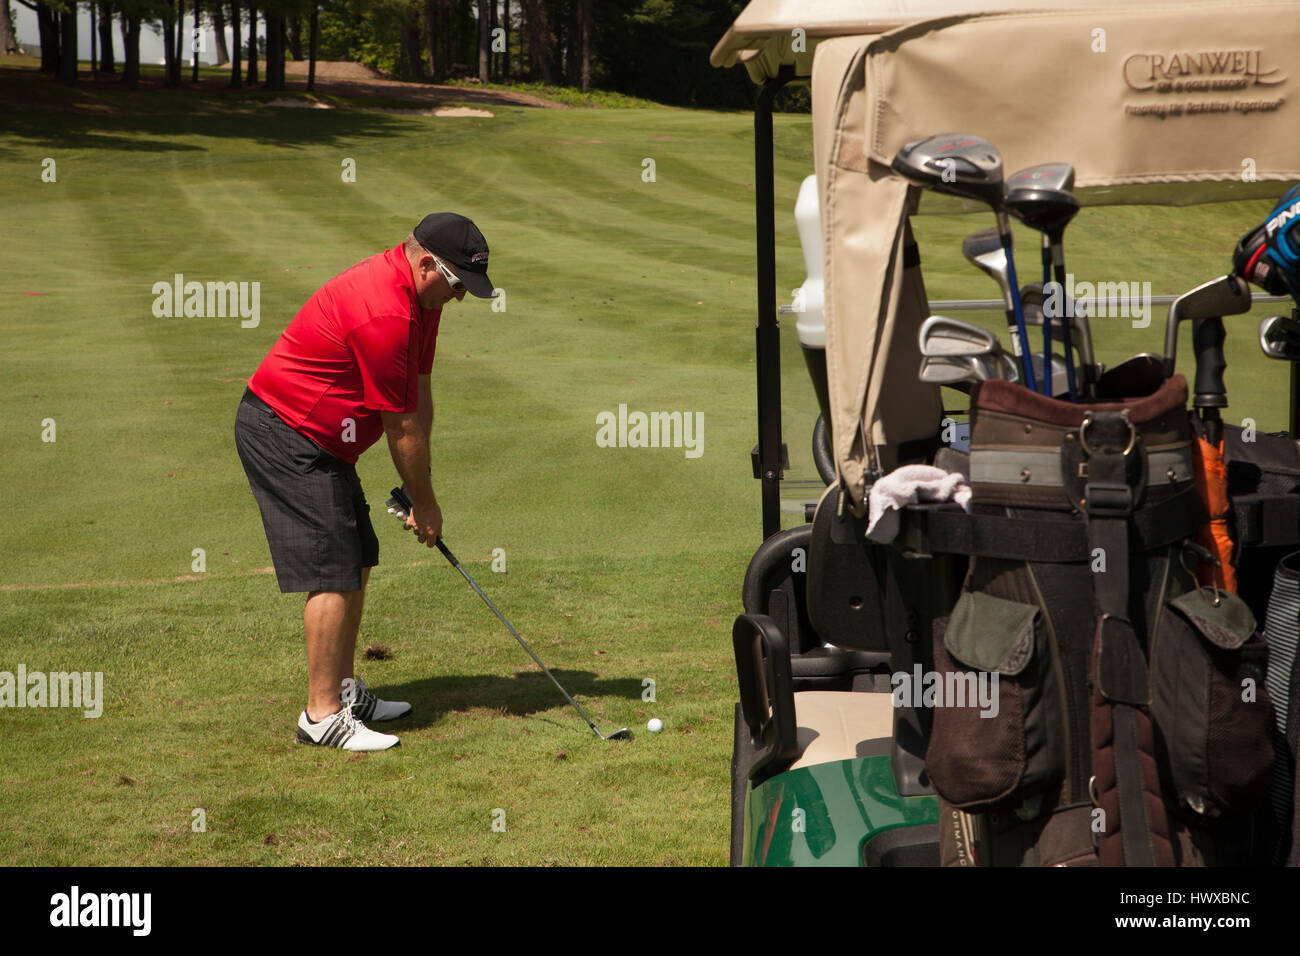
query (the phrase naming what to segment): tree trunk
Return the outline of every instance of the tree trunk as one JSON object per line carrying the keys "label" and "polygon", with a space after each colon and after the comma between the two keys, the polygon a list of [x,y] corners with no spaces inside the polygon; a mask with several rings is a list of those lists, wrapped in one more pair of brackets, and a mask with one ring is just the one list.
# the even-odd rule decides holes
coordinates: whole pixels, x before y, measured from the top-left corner
{"label": "tree trunk", "polygon": [[8,0],[0,0],[0,56],[6,56],[16,53],[18,49],[9,6]]}
{"label": "tree trunk", "polygon": [[555,82],[555,71],[552,56],[554,36],[549,20],[547,8],[544,0],[523,0],[525,28],[531,60],[530,69],[530,78],[552,86]]}
{"label": "tree trunk", "polygon": [[402,33],[402,49],[405,60],[405,71],[411,81],[421,80],[426,77],[424,57],[421,41],[421,11],[419,5],[411,4],[406,9],[406,20]]}
{"label": "tree trunk", "polygon": [[590,91],[592,78],[593,14],[593,0],[577,0],[581,8],[580,29],[580,35],[579,40],[581,48],[580,59],[580,84],[582,91],[586,92]]}
{"label": "tree trunk", "polygon": [[174,48],[175,54],[172,67],[174,75],[171,80],[171,85],[179,86],[182,78],[184,48],[184,24],[185,0],[177,0],[176,5],[175,44]]}
{"label": "tree trunk", "polygon": [[302,20],[301,16],[296,15],[288,19],[287,24],[288,48],[294,60],[299,61],[304,60],[302,45]]}
{"label": "tree trunk", "polygon": [[212,16],[215,39],[215,66],[223,66],[229,63],[230,59],[225,33],[226,29],[225,7],[219,0],[213,6]]}
{"label": "tree trunk", "polygon": [[60,38],[59,81],[69,85],[75,85],[77,77],[77,17],[75,9],[70,13],[60,13]]}
{"label": "tree trunk", "polygon": [[249,7],[249,26],[247,50],[248,58],[247,85],[254,86],[259,83],[258,70],[259,55],[257,45],[257,10],[255,5]]}
{"label": "tree trunk", "polygon": [[309,57],[308,83],[307,87],[308,91],[314,91],[316,66],[318,49],[318,25],[319,3],[313,2],[310,18]]}
{"label": "tree trunk", "polygon": [[52,9],[43,2],[38,2],[37,10],[41,56],[40,72],[54,74],[58,73],[59,55],[59,26],[57,17]]}
{"label": "tree trunk", "polygon": [[[176,58],[176,50],[175,45],[176,35],[170,23],[164,20],[163,24],[164,58],[164,83],[169,86],[174,85],[173,76],[173,64]],[[176,3],[172,2],[172,9],[174,15]]]}
{"label": "tree trunk", "polygon": [[231,0],[231,23],[232,27],[231,74],[230,86],[237,89],[242,87],[241,52],[241,15],[239,0]]}
{"label": "tree trunk", "polygon": [[438,24],[436,14],[435,0],[424,0],[425,37],[427,50],[429,74],[434,83],[441,82],[442,74],[440,60],[438,53]]}
{"label": "tree trunk", "polygon": [[490,76],[490,18],[487,4],[482,0],[478,0],[478,73],[480,82],[485,83],[489,82]]}
{"label": "tree trunk", "polygon": [[581,58],[580,54],[581,42],[581,34],[582,0],[572,0],[566,30],[563,55],[565,81],[567,85],[577,87],[580,82]]}
{"label": "tree trunk", "polygon": [[141,18],[137,15],[122,14],[123,42],[123,83],[129,89],[137,89],[139,80],[139,43],[141,24]]}
{"label": "tree trunk", "polygon": [[99,20],[98,24],[100,53],[100,71],[110,74],[116,73],[112,24],[113,20],[113,15],[110,3],[102,2],[98,4],[99,12]]}
{"label": "tree trunk", "polygon": [[450,4],[450,0],[438,0],[441,46],[441,53],[443,64],[443,76],[444,80],[450,77],[453,71],[454,55],[453,13]]}
{"label": "tree trunk", "polygon": [[172,22],[164,22],[164,65],[165,85],[170,86],[178,85],[180,81],[181,36],[179,22],[183,18],[184,0],[170,0]]}
{"label": "tree trunk", "polygon": [[193,0],[193,8],[194,24],[191,36],[192,73],[191,78],[191,83],[197,83],[199,79],[199,36],[201,28],[200,0]]}
{"label": "tree trunk", "polygon": [[269,15],[265,17],[267,40],[266,63],[266,79],[265,88],[269,90],[280,90],[284,89],[283,78],[283,42],[284,38],[283,17]]}

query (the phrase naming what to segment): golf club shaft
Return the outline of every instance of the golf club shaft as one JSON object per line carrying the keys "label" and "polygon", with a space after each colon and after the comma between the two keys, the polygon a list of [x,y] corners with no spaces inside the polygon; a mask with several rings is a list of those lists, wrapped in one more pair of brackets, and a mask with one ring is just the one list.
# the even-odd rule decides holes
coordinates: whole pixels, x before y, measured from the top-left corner
{"label": "golf club shaft", "polygon": [[[568,693],[545,665],[466,571],[439,536],[435,541],[436,547],[469,584],[501,621],[529,655],[545,673],[598,737],[603,740],[610,739],[605,737],[577,703]],[[391,490],[391,496],[398,501],[409,515],[413,505],[403,488],[399,487]],[[618,737],[620,732],[613,736]]]}
{"label": "golf club shaft", "polygon": [[496,615],[524,649],[547,675],[568,701],[579,713],[597,735],[601,736],[595,725],[576,702],[566,691],[550,671],[461,565],[440,538],[435,541],[436,546],[447,559],[462,575],[479,596]]}
{"label": "golf club shaft", "polygon": [[[1063,306],[1064,354],[1066,365],[1068,392],[1070,402],[1077,402],[1078,398],[1072,341],[1073,310],[1065,300],[1065,285],[1066,275],[1063,252],[1063,237],[1059,234],[1050,237],[1044,232],[1044,241],[1048,243]],[[1045,308],[1044,319],[1048,321],[1047,313]]]}
{"label": "golf club shaft", "polygon": [[1032,391],[1038,391],[1031,355],[1032,351],[1029,341],[1021,303],[1015,270],[1013,242],[1009,218],[1006,212],[999,210],[996,214],[1000,241],[1006,255],[1011,301],[1014,321],[1022,353],[1020,357],[1025,375],[1024,384]]}

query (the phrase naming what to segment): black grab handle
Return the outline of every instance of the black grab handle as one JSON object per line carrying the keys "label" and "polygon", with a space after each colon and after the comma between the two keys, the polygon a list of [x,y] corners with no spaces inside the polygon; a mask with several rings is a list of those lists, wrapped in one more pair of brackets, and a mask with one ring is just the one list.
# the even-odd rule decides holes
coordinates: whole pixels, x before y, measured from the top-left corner
{"label": "black grab handle", "polygon": [[1193,406],[1197,408],[1223,408],[1228,404],[1224,378],[1226,362],[1223,352],[1225,330],[1222,318],[1217,317],[1193,320],[1193,345],[1196,367]]}

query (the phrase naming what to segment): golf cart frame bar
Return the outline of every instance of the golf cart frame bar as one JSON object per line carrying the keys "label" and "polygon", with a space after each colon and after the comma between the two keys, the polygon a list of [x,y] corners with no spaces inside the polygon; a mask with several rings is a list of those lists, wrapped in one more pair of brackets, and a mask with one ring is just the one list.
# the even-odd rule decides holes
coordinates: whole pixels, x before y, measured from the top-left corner
{"label": "golf cart frame bar", "polygon": [[773,103],[778,92],[796,76],[792,67],[783,66],[776,77],[766,80],[759,89],[756,100],[754,123],[758,321],[756,327],[756,359],[758,423],[758,477],[761,481],[763,537],[768,538],[781,529],[780,484],[782,477],[782,446],[780,329],[777,314],[775,260],[775,187],[773,131]]}

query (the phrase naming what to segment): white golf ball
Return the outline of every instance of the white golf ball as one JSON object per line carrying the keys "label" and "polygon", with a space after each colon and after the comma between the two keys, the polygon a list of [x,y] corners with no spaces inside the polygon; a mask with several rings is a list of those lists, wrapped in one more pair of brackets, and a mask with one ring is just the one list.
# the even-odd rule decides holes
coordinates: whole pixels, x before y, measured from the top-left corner
{"label": "white golf ball", "polygon": [[663,722],[658,718],[652,718],[647,725],[648,730],[653,733],[659,733],[663,728]]}

